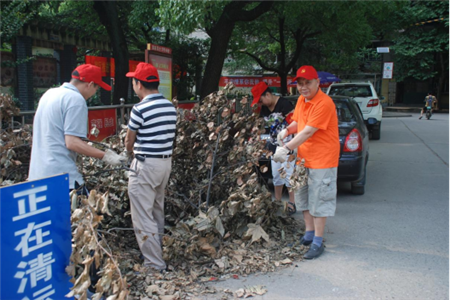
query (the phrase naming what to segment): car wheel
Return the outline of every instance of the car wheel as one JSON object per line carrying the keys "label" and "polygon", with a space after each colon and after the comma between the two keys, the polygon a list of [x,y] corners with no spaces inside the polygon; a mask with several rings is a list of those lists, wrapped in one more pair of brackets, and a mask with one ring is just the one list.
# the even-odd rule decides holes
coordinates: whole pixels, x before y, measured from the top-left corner
{"label": "car wheel", "polygon": [[380,124],[372,127],[372,135],[371,139],[374,140],[378,140],[380,139],[381,123]]}
{"label": "car wheel", "polygon": [[352,187],[351,188],[352,194],[357,195],[363,195],[365,192],[365,185],[360,186],[356,186],[352,184]]}

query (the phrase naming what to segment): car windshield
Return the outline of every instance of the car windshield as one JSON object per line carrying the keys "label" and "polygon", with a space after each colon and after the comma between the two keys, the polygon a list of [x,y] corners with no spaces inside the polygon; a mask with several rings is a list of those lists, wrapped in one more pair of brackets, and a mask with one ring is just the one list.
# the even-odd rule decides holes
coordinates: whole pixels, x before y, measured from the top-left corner
{"label": "car windshield", "polygon": [[339,123],[346,122],[354,122],[357,120],[350,109],[349,104],[346,102],[337,101],[335,102],[336,110],[337,114]]}
{"label": "car windshield", "polygon": [[334,95],[344,96],[351,97],[369,97],[373,96],[371,91],[370,86],[358,85],[344,85],[342,86],[332,86],[330,90],[329,95],[333,96]]}

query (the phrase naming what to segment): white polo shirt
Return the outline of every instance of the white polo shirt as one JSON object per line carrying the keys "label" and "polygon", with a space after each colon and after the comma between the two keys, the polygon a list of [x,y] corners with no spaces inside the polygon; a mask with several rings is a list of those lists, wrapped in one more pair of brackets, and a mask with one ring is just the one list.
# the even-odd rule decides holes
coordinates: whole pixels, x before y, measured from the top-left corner
{"label": "white polo shirt", "polygon": [[73,151],[68,150],[65,143],[65,135],[72,135],[82,138],[86,138],[88,127],[88,110],[86,101],[75,86],[69,83],[64,83],[61,87],[49,89],[41,98],[34,118],[33,127],[33,139],[29,175],[28,180],[33,180],[64,173],[69,173],[69,185],[72,190],[76,181],[81,185],[84,181],[76,166],[77,153]]}

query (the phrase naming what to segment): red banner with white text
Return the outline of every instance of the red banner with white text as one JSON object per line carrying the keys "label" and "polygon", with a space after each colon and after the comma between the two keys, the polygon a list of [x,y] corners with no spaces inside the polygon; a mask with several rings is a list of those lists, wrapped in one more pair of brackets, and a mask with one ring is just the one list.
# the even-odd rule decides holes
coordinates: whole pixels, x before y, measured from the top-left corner
{"label": "red banner with white text", "polygon": [[[89,127],[88,135],[88,139],[94,141],[101,141],[108,137],[116,134],[117,127],[116,120],[116,109],[104,109],[100,110],[90,110],[88,113],[88,129]],[[90,133],[94,126],[99,130],[99,134],[96,136]]]}

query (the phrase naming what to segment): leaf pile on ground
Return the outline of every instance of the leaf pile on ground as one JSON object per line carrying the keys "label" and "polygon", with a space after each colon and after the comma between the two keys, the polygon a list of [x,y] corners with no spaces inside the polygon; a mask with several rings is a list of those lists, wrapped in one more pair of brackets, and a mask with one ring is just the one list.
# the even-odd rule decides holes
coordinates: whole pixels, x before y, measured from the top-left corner
{"label": "leaf pile on ground", "polygon": [[0,128],[1,132],[0,143],[0,186],[10,185],[17,182],[25,181],[27,177],[31,152],[30,146],[32,137],[31,128],[28,124],[19,129],[12,129],[11,124],[14,116],[18,116],[20,111],[15,105],[11,96],[7,94],[0,94]]}
{"label": "leaf pile on ground", "polygon": [[[261,180],[261,172],[267,171],[267,166],[259,165],[259,157],[270,154],[265,149],[265,142],[260,137],[263,127],[263,120],[249,108],[247,98],[229,100],[227,94],[233,85],[228,85],[225,90],[210,95],[190,111],[178,109],[176,140],[174,145],[171,177],[166,191],[165,212],[166,225],[163,237],[163,254],[168,266],[169,272],[161,274],[143,266],[130,215],[127,188],[129,169],[122,167],[111,167],[96,159],[79,156],[79,168],[91,192],[88,198],[71,192],[73,251],[67,271],[73,278],[74,287],[71,294],[85,299],[87,287],[91,284],[89,272],[94,266],[98,269],[100,278],[97,283],[95,299],[105,296],[111,299],[194,299],[205,293],[218,292],[204,283],[212,281],[235,278],[257,272],[268,272],[291,265],[294,260],[300,259],[305,249],[296,242],[304,226],[286,214],[287,203],[272,201],[271,194]],[[117,136],[111,137],[101,143],[91,142],[93,146],[103,149],[108,148],[120,153],[124,150],[123,141],[126,128]],[[296,173],[304,176],[296,181],[305,182],[305,172],[299,168]]]}

